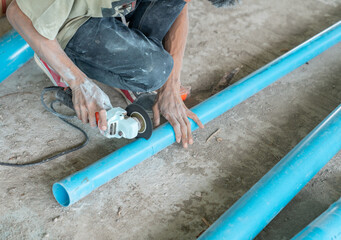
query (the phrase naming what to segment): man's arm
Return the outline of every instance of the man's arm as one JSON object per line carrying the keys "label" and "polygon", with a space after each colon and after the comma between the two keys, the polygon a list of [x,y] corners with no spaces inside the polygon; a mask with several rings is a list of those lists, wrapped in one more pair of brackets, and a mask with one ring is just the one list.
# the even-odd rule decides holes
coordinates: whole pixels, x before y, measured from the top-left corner
{"label": "man's arm", "polygon": [[164,44],[165,50],[167,50],[173,58],[174,62],[174,66],[169,78],[175,81],[180,85],[180,77],[185,48],[187,40],[189,23],[188,18],[188,8],[186,3],[184,8],[175,21],[169,31],[166,35],[164,40]]}
{"label": "man's arm", "polygon": [[87,77],[68,57],[60,46],[56,39],[50,40],[39,34],[33,26],[31,21],[21,10],[15,0],[9,5],[6,13],[8,19],[11,24],[26,41],[36,53],[54,69],[70,86],[73,92],[73,101],[75,110],[79,119],[80,119],[85,123],[89,122],[92,127],[96,126],[95,112],[99,112],[100,117],[99,126],[102,130],[105,130],[107,125],[106,120],[106,113],[105,108],[109,106],[110,104],[109,98],[90,80]]}
{"label": "man's arm", "polygon": [[174,129],[176,137],[176,140],[179,144],[181,140],[183,145],[187,149],[188,144],[192,144],[193,140],[191,130],[191,126],[188,117],[194,120],[201,128],[205,127],[203,125],[196,115],[187,108],[183,102],[180,95],[180,88],[181,84],[180,79],[180,75],[187,37],[188,31],[188,9],[186,4],[184,8],[165,37],[164,44],[165,49],[170,53],[174,61],[173,69],[167,81],[164,85],[158,92],[157,100],[153,107],[154,117],[154,125],[157,126],[160,124],[160,113],[167,119]]}

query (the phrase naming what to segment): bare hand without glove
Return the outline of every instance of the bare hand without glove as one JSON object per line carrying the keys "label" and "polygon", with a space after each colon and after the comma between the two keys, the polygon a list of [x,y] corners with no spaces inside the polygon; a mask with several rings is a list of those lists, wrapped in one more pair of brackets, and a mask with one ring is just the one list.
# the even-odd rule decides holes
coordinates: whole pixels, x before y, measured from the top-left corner
{"label": "bare hand without glove", "polygon": [[167,119],[172,126],[175,132],[176,140],[179,144],[182,140],[183,147],[187,148],[189,144],[193,144],[193,139],[191,131],[191,125],[188,119],[188,117],[195,121],[201,129],[205,127],[203,125],[197,116],[197,115],[190,111],[185,105],[181,98],[179,91],[180,87],[176,85],[166,85],[159,90],[157,98],[155,103],[153,107],[154,119],[154,126],[158,126],[160,123],[160,113]]}
{"label": "bare hand without glove", "polygon": [[107,127],[106,114],[106,110],[112,108],[109,97],[92,81],[86,78],[83,83],[71,87],[73,94],[73,99],[74,108],[76,112],[78,118],[84,123],[90,123],[91,127],[96,127],[96,112],[100,113],[99,114],[99,119],[98,126],[100,130],[105,131]]}

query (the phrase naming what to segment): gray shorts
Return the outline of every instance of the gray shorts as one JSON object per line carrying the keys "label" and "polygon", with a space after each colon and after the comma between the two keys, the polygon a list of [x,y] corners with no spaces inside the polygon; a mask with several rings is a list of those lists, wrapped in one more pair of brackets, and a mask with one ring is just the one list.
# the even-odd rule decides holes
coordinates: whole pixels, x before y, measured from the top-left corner
{"label": "gray shorts", "polygon": [[91,18],[81,26],[65,48],[65,52],[76,65],[89,77],[108,85],[137,92],[143,92],[152,91],[160,88],[167,80],[171,72],[173,65],[173,59],[163,47],[162,40],[183,8],[186,3],[182,0],[162,0],[146,1],[142,0],[137,2],[136,9],[125,17],[130,26],[125,25],[117,18],[110,17],[96,18]]}

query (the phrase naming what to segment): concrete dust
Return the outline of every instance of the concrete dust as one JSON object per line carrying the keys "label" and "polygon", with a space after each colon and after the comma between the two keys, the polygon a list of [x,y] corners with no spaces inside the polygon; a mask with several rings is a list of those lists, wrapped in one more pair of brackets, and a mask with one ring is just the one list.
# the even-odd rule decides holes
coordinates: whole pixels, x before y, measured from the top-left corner
{"label": "concrete dust", "polygon": [[[341,48],[337,45],[228,112],[206,125],[205,129],[194,132],[195,142],[187,151],[176,143],[101,187],[88,196],[68,208],[60,207],[52,196],[51,187],[53,183],[85,167],[131,141],[125,140],[109,140],[101,136],[98,131],[75,120],[76,124],[83,127],[90,135],[90,143],[86,148],[43,165],[29,168],[0,168],[0,239],[193,239],[210,225],[284,156],[340,103],[341,97],[340,77],[341,73]],[[244,66],[233,81],[238,80],[281,55],[283,49],[291,49],[339,20],[341,5],[339,0],[285,1],[244,0],[241,6],[230,9],[215,9],[206,1],[192,1],[189,6],[190,16],[190,33],[183,66],[182,83],[192,86],[192,105],[205,99],[224,74],[240,66]],[[46,111],[41,105],[39,98],[42,88],[52,84],[31,60],[18,71],[0,84],[0,151],[2,161],[27,162],[77,144],[83,140],[82,135]],[[341,155],[337,154],[274,220],[260,233],[257,239],[281,240],[290,238],[321,213],[341,195]],[[100,85],[110,96],[113,105],[125,107],[125,102],[113,89]],[[1,18],[0,30],[3,34],[10,28],[7,22]],[[219,134],[206,143],[206,139],[219,128]],[[1,97],[11,93],[16,93],[7,97]]]}

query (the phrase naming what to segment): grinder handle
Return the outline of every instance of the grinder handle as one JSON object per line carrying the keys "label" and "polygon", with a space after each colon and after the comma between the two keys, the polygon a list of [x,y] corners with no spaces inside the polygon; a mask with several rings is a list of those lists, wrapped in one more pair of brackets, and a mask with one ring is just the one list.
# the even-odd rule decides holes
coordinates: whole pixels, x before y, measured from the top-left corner
{"label": "grinder handle", "polygon": [[72,100],[72,92],[71,88],[67,87],[68,88],[60,87],[56,92],[56,99],[60,101],[60,102],[73,110],[74,110],[74,106]]}
{"label": "grinder handle", "polygon": [[[57,90],[56,95],[56,99],[57,99],[62,103],[68,107],[74,110],[74,106],[72,100],[72,91],[69,87],[67,88],[61,87],[61,88]],[[97,126],[98,126],[99,118],[99,112],[97,112],[95,113],[96,121]]]}

